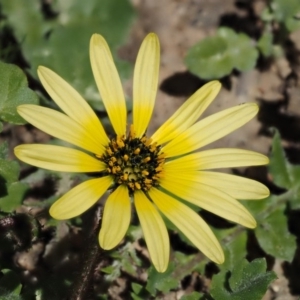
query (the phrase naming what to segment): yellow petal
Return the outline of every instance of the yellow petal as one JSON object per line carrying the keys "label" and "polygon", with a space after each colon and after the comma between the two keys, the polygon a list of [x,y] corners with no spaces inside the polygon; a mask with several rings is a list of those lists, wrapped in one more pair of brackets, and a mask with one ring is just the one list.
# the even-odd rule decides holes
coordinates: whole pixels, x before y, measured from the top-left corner
{"label": "yellow petal", "polygon": [[253,118],[258,113],[258,106],[254,103],[245,103],[222,111],[212,115],[196,123],[165,146],[164,146],[162,150],[166,155],[168,157],[179,156],[193,151],[225,136],[243,125]]}
{"label": "yellow petal", "polygon": [[90,43],[90,55],[91,65],[95,80],[103,102],[113,127],[117,135],[121,136],[125,134],[126,130],[126,118],[127,116],[125,99],[120,79],[108,46],[105,40],[101,35],[93,34]]}
{"label": "yellow petal", "polygon": [[214,99],[219,92],[221,87],[220,82],[216,81],[211,81],[203,86],[190,97],[152,136],[153,141],[155,141],[159,144],[165,143],[173,139],[188,128],[197,121],[197,120]]}
{"label": "yellow petal", "polygon": [[31,165],[42,168],[56,171],[67,172],[99,172],[105,170],[106,166],[104,163],[93,157],[81,151],[75,149],[64,147],[51,145],[31,144],[24,145],[26,144],[15,147],[14,152],[16,156],[21,160]]}
{"label": "yellow petal", "polygon": [[264,185],[257,181],[238,176],[216,172],[198,172],[198,175],[196,179],[196,182],[213,187],[225,192],[227,194],[236,199],[248,199],[252,200],[257,199],[263,199],[269,196],[270,193],[268,188]]}
{"label": "yellow petal", "polygon": [[150,256],[154,266],[158,272],[164,272],[167,268],[169,260],[170,245],[168,233],[165,225],[161,216],[157,210],[153,205],[148,199],[143,192],[137,190],[134,194],[134,201],[137,212],[142,228]]}
{"label": "yellow petal", "polygon": [[110,142],[98,118],[92,109],[88,104],[75,89],[59,76],[51,70],[45,67],[40,66],[38,69],[38,74],[41,81],[44,87],[48,93],[51,97],[62,110],[71,118],[75,121],[79,123],[89,132],[98,137],[98,138],[102,145],[106,145]]}
{"label": "yellow petal", "polygon": [[20,115],[26,120],[33,125],[43,131],[55,137],[63,140],[96,154],[100,155],[104,152],[105,148],[101,143],[97,135],[93,136],[94,133],[87,132],[87,130],[78,123],[69,117],[64,114],[51,109],[35,105],[26,104],[18,106],[17,110]]}
{"label": "yellow petal", "polygon": [[135,133],[137,137],[141,137],[145,132],[148,126],[153,110],[157,91],[159,71],[160,55],[160,49],[158,37],[154,33],[150,33],[144,40],[139,51],[136,62],[134,71],[133,94],[133,121]]}
{"label": "yellow petal", "polygon": [[269,163],[269,159],[266,156],[256,152],[246,150],[231,148],[221,148],[217,149],[207,150],[195,153],[194,153],[166,162],[165,167],[169,170],[176,170],[180,171],[187,170],[199,170],[221,168],[228,168],[239,167],[252,166],[265,165]]}
{"label": "yellow petal", "polygon": [[224,255],[221,247],[219,243],[211,230],[208,225],[204,222],[202,218],[190,208],[164,193],[154,188],[153,188],[149,192],[150,197],[159,209],[189,240],[201,251],[210,259],[218,264],[222,264],[224,261]]}
{"label": "yellow petal", "polygon": [[125,235],[127,230],[129,226],[131,213],[131,207],[130,200],[127,187],[121,184],[108,198],[105,204],[103,216],[102,225],[100,232],[99,237],[100,246],[104,249],[109,250],[113,248],[118,245]]}
{"label": "yellow petal", "polygon": [[227,194],[219,190],[217,186],[213,187],[197,182],[197,174],[179,174],[173,175],[166,173],[164,178],[162,178],[160,185],[164,188],[177,196],[202,208],[228,220],[238,223],[249,228],[256,228],[256,221],[248,211],[238,201]]}
{"label": "yellow petal", "polygon": [[83,213],[96,203],[109,187],[112,184],[113,180],[109,175],[105,177],[88,180],[78,185],[60,198],[52,205],[49,212],[52,217],[59,220],[68,219],[75,217]]}

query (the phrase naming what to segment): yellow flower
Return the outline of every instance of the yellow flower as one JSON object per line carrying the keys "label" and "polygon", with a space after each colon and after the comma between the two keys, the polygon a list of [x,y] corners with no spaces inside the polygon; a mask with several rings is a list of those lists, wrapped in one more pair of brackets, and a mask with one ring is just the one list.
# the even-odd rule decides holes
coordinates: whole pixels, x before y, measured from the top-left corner
{"label": "yellow flower", "polygon": [[127,110],[121,83],[108,46],[102,36],[94,33],[90,42],[90,55],[93,74],[107,112],[116,135],[111,139],[107,136],[101,123],[89,105],[73,88],[54,72],[44,67],[39,67],[38,74],[43,85],[49,94],[63,112],[59,112],[51,109],[34,105],[22,105],[18,107],[19,114],[27,121],[46,133],[75,145],[85,151],[59,146],[34,144],[15,147],[15,155],[21,160],[29,164],[46,169],[65,172],[97,172],[99,176],[84,182],[72,189],[53,204],[50,209],[51,217],[58,219],[68,219],[80,215],[96,203],[107,190],[112,190],[105,204],[102,226],[99,236],[100,246],[105,249],[113,249],[123,239],[129,226],[131,215],[131,199],[134,203],[152,261],[158,272],[164,272],[168,265],[170,246],[168,233],[161,214],[168,218],[186,237],[210,259],[219,264],[223,263],[224,255],[219,243],[209,227],[197,213],[183,203],[187,201],[224,218],[253,229],[256,225],[254,218],[236,199],[262,199],[269,195],[268,189],[259,182],[232,175],[209,171],[213,169],[268,164],[268,158],[258,153],[236,149],[216,149],[199,152],[194,151],[226,135],[245,124],[257,114],[259,108],[253,103],[242,104],[197,121],[199,117],[216,96],[221,87],[219,82],[213,81],[205,85],[194,94],[149,138],[146,133],[152,114],[157,90],[160,54],[158,37],[151,32],[144,40],[139,51],[134,71],[133,96],[133,124],[127,127]]}

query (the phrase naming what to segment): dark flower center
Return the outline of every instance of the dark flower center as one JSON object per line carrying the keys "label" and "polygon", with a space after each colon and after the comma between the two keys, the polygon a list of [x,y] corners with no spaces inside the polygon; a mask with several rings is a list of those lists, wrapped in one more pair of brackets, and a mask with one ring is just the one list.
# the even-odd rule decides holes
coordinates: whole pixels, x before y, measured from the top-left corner
{"label": "dark flower center", "polygon": [[104,154],[99,159],[107,164],[107,168],[106,169],[107,173],[114,177],[115,183],[119,185],[124,184],[128,186],[130,193],[134,192],[136,190],[142,190],[147,191],[153,186],[158,186],[159,180],[163,175],[163,167],[165,160],[165,155],[160,152],[161,148],[162,147],[155,142],[153,144],[151,139],[144,136],[140,138],[135,137],[133,126],[131,126],[128,137],[120,137],[118,136],[110,142]]}

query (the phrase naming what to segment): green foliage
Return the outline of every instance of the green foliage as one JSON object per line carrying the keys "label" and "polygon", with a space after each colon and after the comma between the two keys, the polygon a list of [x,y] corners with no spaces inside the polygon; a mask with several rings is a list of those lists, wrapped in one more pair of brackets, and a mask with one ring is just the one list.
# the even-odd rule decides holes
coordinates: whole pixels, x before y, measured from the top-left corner
{"label": "green foliage", "polygon": [[15,161],[11,161],[7,160],[8,147],[6,142],[0,145],[0,207],[1,211],[7,212],[11,212],[15,210],[21,203],[23,199],[24,194],[28,188],[27,184],[18,182],[19,172],[19,164]]}
{"label": "green foliage", "polygon": [[0,278],[0,300],[19,300],[23,299],[19,296],[21,291],[22,286],[20,282],[20,280],[18,276],[14,271],[6,269],[0,271],[4,274]]}
{"label": "green foliage", "polygon": [[132,283],[131,285],[132,287],[132,291],[133,289],[134,293],[138,295],[141,291],[143,288],[143,286],[139,284],[135,283]]}
{"label": "green foliage", "polygon": [[147,283],[146,288],[151,294],[151,295],[155,295],[156,294],[156,290],[166,293],[167,292],[171,290],[169,289],[176,288],[178,285],[178,280],[174,279],[173,275],[172,277],[172,272],[173,274],[175,268],[175,264],[171,262],[168,267],[168,268],[164,273],[160,273],[156,271],[156,270],[152,265],[149,269],[148,272],[148,279]]}
{"label": "green foliage", "polygon": [[246,250],[247,236],[245,230],[238,235],[233,238],[225,247],[224,251],[225,257],[225,261],[221,268],[227,270],[233,270],[234,268],[239,262],[240,261],[246,257],[247,252]]}
{"label": "green foliage", "polygon": [[283,24],[288,31],[294,31],[300,28],[300,21],[295,18],[296,15],[299,14],[300,10],[300,2],[297,0],[272,0],[267,8],[263,11],[262,16],[261,16],[263,20],[270,22],[271,21],[276,21]]}
{"label": "green foliage", "polygon": [[127,242],[122,248],[117,251],[114,251],[110,253],[111,256],[114,260],[115,258],[114,263],[108,266],[101,269],[101,271],[107,274],[105,278],[109,281],[115,280],[116,278],[120,276],[121,272],[121,271],[125,271],[127,273],[133,276],[137,276],[137,266],[141,266],[141,261],[139,257],[137,256],[136,251],[131,242]]}
{"label": "green foliage", "polygon": [[133,300],[142,300],[144,299],[140,297],[133,293],[131,293],[131,296]]}
{"label": "green foliage", "polygon": [[[85,2],[80,0],[70,1],[56,0],[50,9],[52,10],[52,14],[50,18],[46,18],[42,13],[39,0],[28,0],[24,6],[22,0],[12,0],[3,2],[3,13],[6,15],[9,25],[13,26],[17,39],[22,45],[23,54],[31,66],[33,75],[36,76],[36,70],[39,65],[43,65],[52,69],[66,80],[83,95],[87,99],[91,101],[98,100],[99,94],[95,86],[89,62],[89,39],[93,33],[98,33],[103,35],[107,40],[114,55],[118,48],[125,40],[134,16],[133,8],[127,0],[121,1],[113,0],[91,0],[87,6]],[[130,70],[131,66],[123,61],[117,60],[118,66],[122,76],[127,76]]]}
{"label": "green foliage", "polygon": [[294,256],[297,247],[296,242],[296,237],[288,232],[287,219],[284,214],[283,209],[277,209],[277,210],[268,215],[263,222],[258,224],[258,226],[255,231],[256,236],[260,245],[265,252],[277,258],[285,260],[291,262]]}
{"label": "green foliage", "polygon": [[24,124],[26,123],[18,114],[16,109],[18,105],[25,104],[38,104],[38,97],[32,90],[28,88],[28,85],[26,77],[21,69],[15,65],[7,64],[0,62],[0,118],[2,121],[9,122],[15,124]]}
{"label": "green foliage", "polygon": [[0,300],[22,300],[22,297],[18,295],[16,295],[12,293],[5,293],[2,295],[0,295]]}
{"label": "green foliage", "polygon": [[[300,10],[300,0],[271,0],[261,14],[261,19],[264,25],[260,39],[256,43],[251,40],[249,36],[243,33],[238,33],[231,29],[226,27],[220,27],[215,36],[208,37],[202,40],[194,46],[190,48],[185,58],[186,65],[189,71],[203,79],[216,79],[230,74],[235,69],[244,72],[254,68],[258,57],[258,53],[257,49],[266,57],[277,57],[282,55],[284,45],[288,37],[288,31],[294,31],[300,28],[300,21],[298,17]],[[278,44],[273,44],[276,39]]]}
{"label": "green foliage", "polygon": [[273,42],[274,37],[272,32],[270,30],[266,30],[258,41],[257,46],[260,51],[265,57],[269,57],[270,56],[274,53]]}
{"label": "green foliage", "polygon": [[133,291],[133,293],[131,293],[131,295],[132,299],[137,300],[144,300],[143,295],[139,295],[144,293],[141,292],[145,292],[143,286],[139,284],[133,282],[132,284],[131,282],[131,287]]}
{"label": "green foliage", "polygon": [[293,168],[289,162],[287,160],[283,149],[281,143],[279,132],[276,129],[275,132],[273,139],[272,146],[272,151],[270,157],[270,159],[269,170],[272,176],[273,182],[280,187],[282,187],[288,189],[292,187],[293,176],[291,171]]}
{"label": "green foliage", "polygon": [[287,219],[285,212],[287,202],[289,202],[291,208],[299,208],[299,197],[300,177],[299,166],[290,164],[287,160],[281,144],[280,136],[277,130],[275,130],[270,157],[269,171],[274,183],[280,187],[287,189],[287,192],[280,195],[272,195],[266,199],[259,201],[245,201],[244,204],[252,213],[256,218],[258,226],[255,230],[255,234],[262,249],[268,254],[281,259],[289,261],[293,259],[296,249],[296,237],[289,232]]}
{"label": "green foliage", "polygon": [[260,203],[253,201],[245,205],[255,216],[258,224],[255,230],[255,234],[259,244],[264,251],[268,254],[281,259],[289,261],[293,259],[297,247],[296,242],[296,237],[290,233],[288,229],[287,218],[284,212],[285,204],[288,199],[282,198],[279,196],[272,196]]}
{"label": "green foliage", "polygon": [[231,73],[234,68],[235,68],[241,71],[247,71],[254,68],[258,56],[258,52],[250,38],[246,35],[242,33],[237,33],[230,28],[220,27],[215,36],[209,37],[204,39],[189,49],[185,61],[189,71],[204,79],[220,78]]}
{"label": "green foliage", "polygon": [[218,274],[213,277],[212,284],[210,292],[214,299],[215,300],[261,300],[266,291],[268,286],[277,276],[272,272],[266,272],[266,263],[264,259],[256,259],[250,263],[246,260],[243,260],[236,264],[235,268],[230,272],[222,271]]}
{"label": "green foliage", "polygon": [[7,193],[7,195],[3,197],[0,197],[0,207],[2,211],[7,212],[11,212],[15,210],[16,208],[20,206],[24,197],[25,192],[28,190],[28,186],[26,184],[19,182],[15,182],[8,186]]}
{"label": "green foliage", "polygon": [[271,175],[274,183],[278,186],[286,189],[289,191],[286,197],[288,197],[290,201],[291,207],[295,209],[300,207],[300,203],[299,199],[300,193],[300,165],[293,165],[287,160],[283,149],[281,144],[280,135],[276,129],[274,136],[272,144],[272,152],[271,150],[269,169]]}
{"label": "green foliage", "polygon": [[20,169],[19,164],[15,161],[8,161],[7,159],[7,155],[8,147],[7,143],[2,143],[0,146],[0,176],[5,180],[7,184],[10,184],[18,180],[18,177]]}

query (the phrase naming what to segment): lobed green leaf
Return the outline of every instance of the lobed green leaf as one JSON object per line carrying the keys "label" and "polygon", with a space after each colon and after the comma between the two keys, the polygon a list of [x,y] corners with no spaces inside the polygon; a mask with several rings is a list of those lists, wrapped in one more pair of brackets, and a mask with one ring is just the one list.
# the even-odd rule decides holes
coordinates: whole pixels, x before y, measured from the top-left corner
{"label": "lobed green leaf", "polygon": [[[210,292],[214,299],[215,300],[261,300],[267,289],[269,284],[276,278],[275,272],[266,272],[266,263],[264,259],[256,259],[250,263],[246,260],[240,261],[237,263],[231,273],[226,272],[226,270],[223,270],[218,274],[213,277],[212,282],[211,290]],[[230,276],[228,280],[228,275]]]}
{"label": "lobed green leaf", "polygon": [[26,77],[22,70],[17,66],[0,62],[0,118],[2,121],[9,122],[15,124],[25,124],[26,122],[17,112],[16,107],[22,104],[38,104],[38,97],[32,90],[28,88],[28,85]]}
{"label": "lobed green leaf", "polygon": [[242,33],[237,33],[231,29],[226,27],[220,27],[217,32],[216,36],[208,37],[204,39],[189,49],[189,50],[185,58],[185,62],[190,72],[204,79],[220,78],[231,73],[234,68],[235,68],[241,71],[247,71],[254,68],[258,56],[258,52],[250,38],[246,35]]}
{"label": "lobed green leaf", "polygon": [[277,258],[285,260],[291,262],[295,254],[297,246],[296,241],[296,237],[289,232],[287,223],[287,219],[284,213],[283,208],[280,208],[270,214],[265,218],[263,223],[259,223],[255,231],[256,236],[260,245],[265,252]]}

